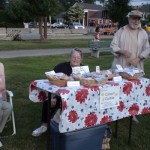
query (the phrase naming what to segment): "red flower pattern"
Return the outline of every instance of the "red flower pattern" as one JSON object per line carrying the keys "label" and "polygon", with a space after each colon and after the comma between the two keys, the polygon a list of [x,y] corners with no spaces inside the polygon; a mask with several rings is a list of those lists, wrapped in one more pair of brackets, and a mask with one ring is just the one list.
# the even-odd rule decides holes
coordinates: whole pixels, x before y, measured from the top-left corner
{"label": "red flower pattern", "polygon": [[124,85],[123,90],[124,94],[129,95],[133,87],[131,82],[128,82]]}
{"label": "red flower pattern", "polygon": [[67,102],[64,100],[62,100],[62,111],[64,111],[67,107]]}
{"label": "red flower pattern", "polygon": [[70,122],[75,123],[78,118],[78,115],[76,111],[73,110],[69,112],[68,119]]}
{"label": "red flower pattern", "polygon": [[87,89],[81,89],[77,91],[76,96],[76,101],[81,103],[85,102],[85,101],[87,98],[88,94],[89,94]]}
{"label": "red flower pattern", "polygon": [[40,91],[38,97],[39,100],[41,101],[45,101],[46,97],[46,93],[44,91]]}
{"label": "red flower pattern", "polygon": [[119,84],[112,81],[111,81],[106,84],[108,84],[112,86],[118,86]]}
{"label": "red flower pattern", "polygon": [[101,119],[100,124],[109,123],[107,122],[112,122],[112,119],[109,118],[109,116],[105,116]]}
{"label": "red flower pattern", "polygon": [[[117,107],[118,111],[123,112],[124,110],[126,114],[124,114],[128,116],[130,115],[145,114],[150,113],[150,109],[148,105],[147,107],[148,102],[147,98],[150,98],[147,96],[150,96],[150,85],[147,80],[145,83],[147,85],[145,85],[139,79],[137,80],[133,80],[125,81],[125,83],[121,89],[122,89],[124,94],[129,95],[132,93],[133,89],[133,85],[138,85],[140,86],[136,86],[136,90],[140,90],[141,89],[141,93],[145,98],[143,98],[139,104],[140,105],[136,104],[136,103],[131,106],[131,104],[129,104],[130,106],[130,108],[125,108],[125,103],[122,97],[120,96],[121,99],[119,103],[119,106]],[[71,122],[69,123],[74,123],[76,129],[77,127],[78,129],[79,124],[75,124],[77,121],[77,119],[79,123],[80,120],[79,119],[81,119],[76,110],[75,107],[71,107],[75,109],[73,110],[69,110],[67,109],[67,105],[66,96],[65,94],[67,94],[71,91],[64,88],[58,88],[57,93],[60,93],[63,99],[62,100],[62,113],[65,109],[64,115],[65,119],[66,119]],[[93,126],[100,123],[101,124],[102,124],[114,121],[113,120],[113,115],[117,115],[112,112],[112,116],[108,116],[107,114],[108,114],[107,110],[103,110],[105,111],[101,112],[103,115],[100,121],[101,122],[97,121],[100,119],[100,116],[96,115],[93,111],[91,112],[86,112],[86,117],[84,117],[84,125],[82,125],[86,127],[90,126]],[[83,89],[79,89],[75,94],[75,97],[76,101],[80,103],[80,104],[85,102],[87,98],[91,100],[93,98],[89,97],[88,98],[89,91],[95,91],[99,90],[100,87],[87,87],[89,88],[84,87]],[[43,91],[37,91],[37,93],[35,93],[35,95],[40,101],[44,101],[47,97],[47,94]],[[33,89],[34,90],[36,90],[36,87],[38,82],[32,82],[30,87],[30,91],[34,93]],[[118,83],[114,83],[113,81],[106,84],[109,84],[111,86],[118,86]],[[144,92],[144,88],[140,89],[142,88],[141,87],[146,87]],[[138,91],[137,94],[139,95]],[[142,100],[145,99],[145,101]],[[38,95],[36,94],[39,93]],[[68,114],[67,116],[65,115]],[[127,112],[128,110],[128,114]]]}
{"label": "red flower pattern", "polygon": [[129,114],[134,115],[138,114],[139,108],[140,107],[136,104],[134,104],[129,108],[128,112],[129,110]]}
{"label": "red flower pattern", "polygon": [[125,107],[124,104],[124,102],[122,101],[119,102],[119,103],[118,109],[121,113]]}
{"label": "red flower pattern", "polygon": [[138,79],[132,79],[128,80],[130,81],[137,85],[141,84],[141,81]]}
{"label": "red flower pattern", "polygon": [[145,114],[150,113],[150,109],[148,107],[144,107],[141,112],[141,114]]}
{"label": "red flower pattern", "polygon": [[149,96],[150,96],[150,86],[147,86],[146,89],[146,95]]}
{"label": "red flower pattern", "polygon": [[64,89],[60,89],[56,91],[56,93],[60,94],[64,94],[62,95],[67,94],[69,93],[69,90]]}
{"label": "red flower pattern", "polygon": [[36,89],[37,82],[32,82],[31,85],[31,92]]}
{"label": "red flower pattern", "polygon": [[86,127],[93,126],[95,125],[98,119],[96,114],[88,114],[85,119],[85,125]]}
{"label": "red flower pattern", "polygon": [[94,86],[88,87],[90,86],[84,86],[90,89],[92,90],[90,91],[98,91],[99,90],[99,86]]}

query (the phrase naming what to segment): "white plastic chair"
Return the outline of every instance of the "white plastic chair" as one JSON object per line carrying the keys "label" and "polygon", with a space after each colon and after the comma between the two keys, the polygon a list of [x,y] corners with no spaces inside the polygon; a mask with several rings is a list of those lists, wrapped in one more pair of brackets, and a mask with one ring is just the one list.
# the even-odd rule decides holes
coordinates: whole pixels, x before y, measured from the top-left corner
{"label": "white plastic chair", "polygon": [[[1,87],[0,95],[2,98],[10,103],[13,109],[13,102],[12,99],[13,95],[12,91],[10,91],[6,89],[5,78],[5,74],[4,67],[3,63],[0,63],[0,89]],[[14,112],[12,109],[12,112],[10,118],[12,121],[13,128],[13,132],[12,135],[15,135],[16,133],[16,128],[15,123]]]}

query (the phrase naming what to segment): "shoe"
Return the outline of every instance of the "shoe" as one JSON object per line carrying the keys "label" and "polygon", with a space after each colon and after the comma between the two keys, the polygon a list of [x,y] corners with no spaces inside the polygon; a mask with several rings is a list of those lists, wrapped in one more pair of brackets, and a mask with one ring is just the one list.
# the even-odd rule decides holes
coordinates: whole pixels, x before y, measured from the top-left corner
{"label": "shoe", "polygon": [[0,142],[0,147],[4,146],[3,145],[1,141]]}
{"label": "shoe", "polygon": [[132,122],[137,124],[138,123],[140,122],[138,120],[135,115],[134,117],[133,115]]}
{"label": "shoe", "polygon": [[32,132],[32,136],[39,136],[47,131],[47,127],[43,125],[41,126]]}

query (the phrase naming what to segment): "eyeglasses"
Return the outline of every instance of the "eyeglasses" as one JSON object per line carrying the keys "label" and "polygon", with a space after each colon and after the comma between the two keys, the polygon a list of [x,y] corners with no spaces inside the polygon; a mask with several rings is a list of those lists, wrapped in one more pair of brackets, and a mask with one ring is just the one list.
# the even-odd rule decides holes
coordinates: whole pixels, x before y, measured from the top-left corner
{"label": "eyeglasses", "polygon": [[131,17],[131,19],[136,20],[141,20],[141,18],[139,17]]}
{"label": "eyeglasses", "polygon": [[71,58],[73,59],[80,60],[81,60],[81,57],[72,56]]}

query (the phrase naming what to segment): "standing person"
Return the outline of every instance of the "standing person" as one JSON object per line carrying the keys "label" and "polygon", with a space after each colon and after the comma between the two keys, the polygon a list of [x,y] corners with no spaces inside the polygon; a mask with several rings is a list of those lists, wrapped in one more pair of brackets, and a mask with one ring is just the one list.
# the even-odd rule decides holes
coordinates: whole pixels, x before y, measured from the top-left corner
{"label": "standing person", "polygon": [[98,25],[95,29],[95,33],[94,40],[96,41],[100,41],[100,27]]}
{"label": "standing person", "polygon": [[144,70],[144,68],[143,63],[144,59],[148,58],[148,57],[150,53],[150,48],[148,38],[148,36],[145,30],[141,28],[141,22],[142,14],[141,12],[137,10],[134,10],[130,12],[127,14],[129,24],[119,29],[116,33],[112,41],[110,46],[114,55],[114,60],[112,65],[113,69],[116,65],[116,64],[120,64],[123,68],[126,67],[128,67],[132,65],[135,67],[136,67],[140,68]]}
{"label": "standing person", "polygon": [[[110,46],[112,50],[113,56],[114,54],[114,59],[112,65],[112,69],[115,69],[116,65],[116,64],[120,64],[123,68],[132,66],[140,68],[144,70],[144,66],[143,63],[146,58],[148,58],[148,57],[150,53],[150,48],[148,38],[148,36],[145,30],[143,28],[142,30],[141,23],[142,14],[141,12],[137,10],[134,10],[130,12],[127,14],[129,24],[119,29],[116,33],[112,41]],[[134,115],[133,120],[133,121],[138,122]]]}
{"label": "standing person", "polygon": [[[57,73],[60,73],[61,72],[69,76],[72,74],[72,67],[81,66],[82,66],[81,61],[82,63],[82,51],[76,48],[77,49],[72,50],[70,54],[70,57],[68,62],[64,62],[59,64],[54,67],[54,71]],[[32,132],[32,135],[35,136],[39,136],[45,132],[47,131],[48,115],[47,105],[48,101],[45,101],[43,104],[42,112],[41,125],[41,126]],[[59,97],[57,101],[61,99]]]}

